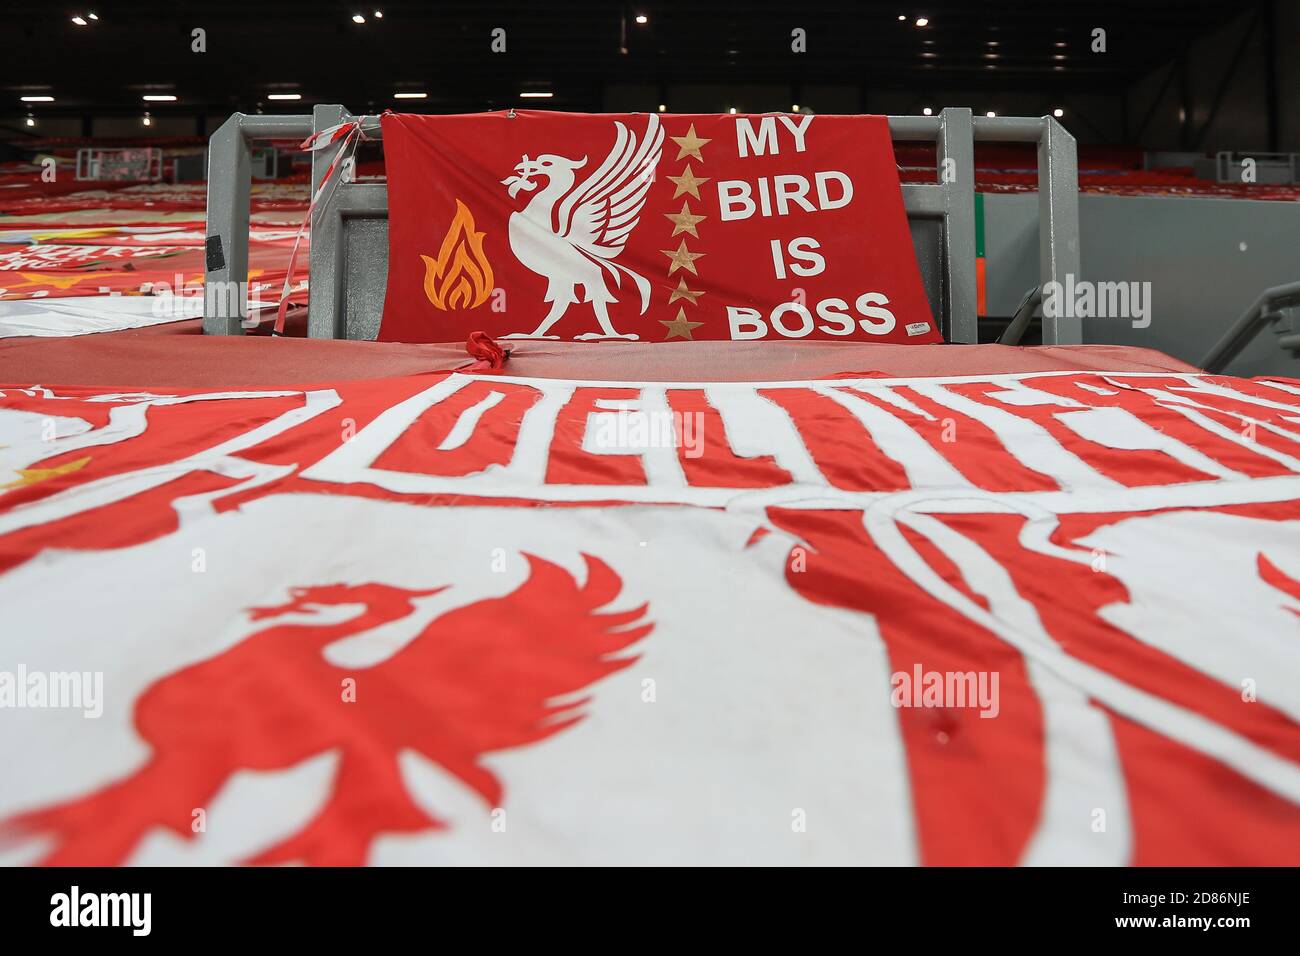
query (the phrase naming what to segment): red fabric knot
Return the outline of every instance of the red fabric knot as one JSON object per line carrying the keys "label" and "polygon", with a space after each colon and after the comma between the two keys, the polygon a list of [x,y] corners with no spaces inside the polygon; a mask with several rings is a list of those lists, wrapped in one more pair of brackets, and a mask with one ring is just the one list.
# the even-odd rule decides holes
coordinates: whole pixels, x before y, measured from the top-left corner
{"label": "red fabric knot", "polygon": [[466,345],[466,351],[476,361],[467,366],[462,370],[469,371],[494,371],[502,369],[508,359],[510,353],[493,340],[487,333],[480,331],[471,332]]}

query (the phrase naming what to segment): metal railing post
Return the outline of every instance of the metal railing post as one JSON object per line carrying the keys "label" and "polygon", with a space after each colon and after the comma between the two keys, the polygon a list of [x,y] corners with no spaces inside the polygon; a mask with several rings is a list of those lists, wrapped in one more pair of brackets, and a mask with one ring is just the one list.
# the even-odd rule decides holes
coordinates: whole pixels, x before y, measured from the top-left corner
{"label": "metal railing post", "polygon": [[944,225],[945,233],[943,270],[948,328],[944,330],[947,342],[976,344],[978,337],[976,268],[974,143],[971,110],[967,108],[945,108],[941,111],[937,145],[939,180],[944,189]]}
{"label": "metal railing post", "polygon": [[[308,336],[312,338],[346,338],[342,272],[345,267],[342,222],[336,203],[322,203],[317,209],[311,227],[309,300],[308,307]],[[341,140],[312,153],[312,192],[313,196],[324,181],[325,174],[345,142]],[[343,105],[316,105],[313,111],[313,132],[319,132],[353,118]],[[336,170],[335,175],[342,176],[342,170]]]}
{"label": "metal railing post", "polygon": [[[1040,287],[1052,282],[1064,284],[1067,275],[1080,279],[1078,180],[1076,144],[1074,138],[1051,117],[1045,117],[1038,144]],[[1043,316],[1042,335],[1044,345],[1081,344],[1083,340],[1081,319],[1076,316]]]}
{"label": "metal railing post", "polygon": [[242,323],[247,318],[247,296],[251,167],[250,150],[242,129],[243,114],[235,113],[211,136],[209,148],[203,332],[207,334],[243,335]]}

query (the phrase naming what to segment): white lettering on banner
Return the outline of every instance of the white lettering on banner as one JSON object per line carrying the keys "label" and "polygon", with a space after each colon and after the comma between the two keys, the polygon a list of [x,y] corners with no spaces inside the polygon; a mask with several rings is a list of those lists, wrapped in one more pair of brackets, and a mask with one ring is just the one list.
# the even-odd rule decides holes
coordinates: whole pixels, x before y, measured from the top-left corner
{"label": "white lettering on banner", "polygon": [[[754,189],[747,180],[719,180],[717,188],[722,221],[746,220],[757,212],[764,217],[789,215],[794,207],[808,213],[844,208],[852,201],[854,194],[853,182],[845,173],[838,171],[815,172],[812,184],[804,175],[786,174],[756,178],[758,201],[753,198]],[[835,191],[828,187],[829,182],[839,184]],[[808,198],[814,190],[816,197],[815,203]]]}
{"label": "white lettering on banner", "polygon": [[[896,319],[892,312],[880,307],[889,304],[889,300],[883,293],[873,292],[867,292],[858,297],[855,303],[856,310],[866,317],[860,324],[865,331],[871,334],[885,334],[893,330],[896,324]],[[876,320],[870,323],[866,320]]]}
{"label": "white lettering on banner", "polygon": [[[845,408],[861,422],[876,445],[890,458],[900,463],[911,485],[917,487],[975,488],[964,475],[914,429],[897,416],[849,390],[827,389],[823,394]],[[872,395],[887,404],[908,412],[917,407],[898,397],[890,388],[879,388]]]}
{"label": "white lettering on banner", "polygon": [[[818,275],[825,271],[826,259],[815,250],[820,248],[820,242],[810,237],[799,237],[789,241],[787,248],[791,259],[798,260],[790,264],[789,271],[801,277],[810,277]],[[770,243],[776,276],[780,279],[786,279],[786,265],[782,253],[780,239],[773,239]]]}
{"label": "white lettering on banner", "polygon": [[728,306],[727,311],[731,339],[737,341],[751,340],[764,338],[767,333],[767,327],[758,310],[749,308]]}
{"label": "white lettering on banner", "polygon": [[[1080,457],[1088,448],[1068,448],[1039,423],[1006,411],[991,395],[976,400],[955,387],[979,382],[1007,392],[1038,376],[1131,383],[1155,376],[1186,382],[1189,392],[1211,396],[1194,375],[1155,373],[1084,373],[1074,372],[900,380],[859,379],[834,382],[639,386],[643,399],[663,411],[662,394],[702,389],[721,420],[722,436],[711,435],[703,444],[705,456],[725,450],[741,458],[771,457],[792,476],[792,483],[757,489],[708,486],[679,481],[665,458],[657,464],[645,458],[647,481],[637,484],[558,484],[544,480],[555,442],[557,418],[579,389],[628,388],[627,383],[587,383],[493,377],[493,389],[513,383],[541,394],[520,421],[511,460],[457,476],[378,468],[373,463],[422,415],[476,379],[456,375],[385,411],[351,440],[301,472],[303,478],[342,483],[370,482],[394,493],[466,495],[557,501],[618,501],[728,506],[745,499],[793,507],[858,508],[891,492],[849,492],[832,485],[810,453],[800,416],[774,403],[776,395],[819,396],[840,404],[864,425],[864,436],[900,465],[915,488],[970,489],[916,506],[922,511],[995,511],[1003,495],[974,485],[945,456],[946,445],[927,440],[922,432],[936,418],[894,390],[905,387],[928,401],[975,421],[994,435],[1007,467],[1028,468],[1054,481],[1058,490],[1019,491],[1016,498],[1051,513],[1129,511],[1281,500],[1300,494],[1300,460],[1293,475],[1235,481],[1219,479],[1174,484],[1123,486]],[[1196,461],[1198,452],[1170,435],[1183,461]],[[1063,419],[1074,402],[1096,394],[1079,388],[1077,399],[1061,401]],[[1112,407],[1105,414],[1121,421],[1134,412]],[[798,312],[788,309],[787,327],[798,331]],[[1183,416],[1188,411],[1162,402],[1159,407]],[[919,427],[905,421],[912,414],[924,420]],[[1276,459],[1281,454],[1260,448],[1258,453]],[[1217,434],[1208,418],[1201,431]],[[673,474],[672,481],[657,481],[655,475]]]}
{"label": "white lettering on banner", "polygon": [[721,220],[726,221],[747,219],[754,214],[756,207],[755,202],[750,198],[751,188],[747,182],[739,180],[720,180],[717,186],[719,206],[721,210]]}
{"label": "white lettering on banner", "polygon": [[[78,447],[148,440],[146,408],[222,398],[252,400],[300,395],[303,405],[199,453],[82,482],[0,513],[0,535],[103,507],[200,471],[225,476],[228,486],[175,500],[181,523],[212,512],[216,500],[290,477],[348,485],[369,483],[393,493],[570,502],[616,501],[734,507],[744,503],[859,509],[910,488],[918,511],[997,511],[1007,496],[964,472],[975,454],[987,471],[1023,469],[1041,477],[1034,488],[1015,493],[1016,509],[1095,513],[1256,503],[1300,497],[1300,457],[1279,449],[1300,444],[1300,433],[1237,412],[1243,406],[1284,420],[1300,406],[1283,387],[1267,399],[1186,373],[1049,372],[917,379],[852,379],[813,382],[635,384],[452,375],[388,407],[342,445],[303,446],[297,464],[270,464],[251,457],[254,447],[344,403],[338,392],[239,392],[186,396],[119,395],[107,426],[58,437],[45,445],[50,456]],[[839,406],[863,427],[855,442],[898,466],[876,491],[850,490],[827,477],[862,459],[814,441],[829,402]],[[691,436],[696,454],[675,441],[589,441],[611,410],[635,413],[636,422],[676,420],[689,407],[712,409]],[[1120,449],[1197,469],[1206,480],[1126,485],[1107,473],[1107,449]],[[557,459],[612,454],[639,465],[640,480],[605,483],[565,482],[548,478]],[[435,447],[423,446],[411,469],[375,465],[422,417],[440,415],[436,430],[447,437]],[[728,488],[701,480],[690,459],[709,465],[715,477],[737,459],[768,459],[767,484]],[[787,302],[773,324],[783,335],[803,335],[814,315],[844,315],[842,300],[818,310]],[[1289,473],[1260,478],[1213,456],[1227,444]],[[956,444],[940,441],[938,424],[949,419],[979,424],[981,435]],[[1271,437],[1272,445],[1250,440],[1206,413],[1235,416]],[[0,408],[0,439],[13,427],[30,431],[29,413]],[[29,466],[31,442],[18,448],[20,467]],[[452,414],[438,407],[467,388]],[[1137,406],[1121,407],[1114,397],[1127,394]],[[1162,416],[1153,422],[1138,416],[1144,408]],[[599,395],[614,388],[628,397]]]}
{"label": "white lettering on banner", "polygon": [[817,208],[805,198],[811,186],[805,177],[793,174],[773,176],[773,186],[776,199],[777,215],[788,215],[792,203],[797,205],[806,212],[813,212]]}
{"label": "white lettering on banner", "polygon": [[[796,303],[780,303],[765,320],[758,310],[746,307],[727,306],[730,337],[737,341],[761,339],[768,336],[769,328],[779,336],[786,338],[800,338],[810,333],[814,326],[821,332],[833,335],[848,335],[859,329],[870,335],[885,335],[895,327],[896,319],[892,312],[882,307],[890,302],[883,293],[869,292],[861,295],[855,300],[854,307],[863,318],[855,320],[848,310],[848,302],[839,298],[827,298],[816,303],[813,309],[824,324],[815,324],[806,306]],[[799,308],[808,319],[792,328],[782,317],[793,306]]]}
{"label": "white lettering on banner", "polygon": [[[597,407],[609,411],[599,411],[588,415],[581,448],[589,454],[635,456],[641,461],[648,483],[669,487],[685,487],[686,481],[677,453],[679,429],[675,435],[670,425],[668,440],[654,434],[657,423],[672,423],[673,417],[666,399],[665,389],[660,386],[649,386],[641,390],[640,400],[597,400]],[[609,440],[608,435],[620,433],[623,440]]]}
{"label": "white lettering on banner", "polygon": [[991,403],[982,403],[948,389],[922,382],[913,386],[914,391],[937,404],[976,419],[993,428],[1000,437],[1017,448],[1016,457],[1032,470],[1051,476],[1062,488],[1071,489],[1087,486],[1097,489],[1120,487],[1117,482],[1101,474],[1055,441],[1046,429],[1029,419],[1009,412]]}
{"label": "white lettering on banner", "polygon": [[[813,320],[811,315],[804,306],[794,302],[779,304],[772,312],[770,318],[773,328],[777,329],[781,335],[790,338],[800,338],[809,334],[813,329]],[[797,327],[788,326],[783,318],[786,313],[795,313],[798,317],[799,323]]]}
{"label": "white lettering on banner", "polygon": [[770,151],[772,155],[777,155],[779,150],[776,121],[779,119],[794,139],[795,152],[804,152],[806,148],[804,138],[808,127],[814,118],[812,114],[800,114],[796,120],[786,115],[760,117],[759,128],[755,133],[751,117],[739,117],[736,122],[738,156],[744,158],[752,154],[756,156],[766,155]]}
{"label": "white lettering on banner", "polygon": [[[854,304],[861,320],[852,315],[846,298],[828,297],[816,303],[783,303],[771,308],[766,315],[748,306],[727,306],[730,338],[741,341],[775,337],[801,340],[816,331],[833,336],[850,336],[860,331],[868,335],[887,335],[897,326],[894,313],[880,307],[890,302],[884,293],[872,292],[858,296]],[[842,209],[854,201],[854,181],[841,170],[824,170],[811,175],[779,174],[748,179],[719,179],[716,184],[720,221],[727,222],[745,221],[757,216],[767,218]],[[806,151],[805,135],[813,117],[801,114],[796,120],[787,116],[741,117],[736,122],[738,156],[742,157],[780,155],[781,139],[778,119],[792,138],[795,152]],[[808,235],[787,240],[769,239],[774,277],[781,281],[793,276],[808,278],[824,274],[828,265],[819,240]],[[908,335],[923,334],[931,329],[927,322],[908,325]]]}
{"label": "white lettering on banner", "polygon": [[760,394],[757,388],[738,389],[724,385],[715,385],[705,388],[706,398],[711,406],[719,411],[730,447],[738,457],[751,459],[770,454],[778,467],[789,473],[795,485],[807,488],[830,489],[831,485],[813,460],[798,426],[789,414]]}
{"label": "white lettering on banner", "polygon": [[848,303],[838,298],[823,299],[816,304],[817,317],[828,323],[836,323],[820,326],[821,330],[831,335],[849,335],[855,331],[855,324],[853,319],[848,313]]}
{"label": "white lettering on banner", "polygon": [[[852,181],[845,173],[838,171],[825,171],[816,173],[815,177],[818,199],[818,207],[823,210],[843,208],[851,202],[854,194]],[[827,184],[832,181],[840,183],[840,193],[838,198],[833,198],[827,188]]]}

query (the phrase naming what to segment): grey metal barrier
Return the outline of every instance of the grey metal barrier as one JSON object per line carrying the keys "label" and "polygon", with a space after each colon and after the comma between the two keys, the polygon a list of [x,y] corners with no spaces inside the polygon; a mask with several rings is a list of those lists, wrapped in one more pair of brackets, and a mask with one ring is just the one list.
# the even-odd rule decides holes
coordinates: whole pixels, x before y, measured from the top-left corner
{"label": "grey metal barrier", "polygon": [[[977,342],[974,141],[1028,142],[1037,144],[1041,284],[1064,281],[1067,274],[1078,277],[1080,260],[1076,140],[1054,118],[974,117],[967,108],[945,108],[936,116],[889,116],[888,123],[893,140],[936,142],[938,161],[936,183],[903,183],[902,193],[925,290],[947,342]],[[337,185],[328,204],[318,207],[311,227],[308,335],[319,338],[374,339],[378,331],[387,279],[387,185],[345,180]],[[317,105],[311,116],[233,115],[211,138],[209,150],[207,288],[247,282],[248,228],[252,144],[277,139],[302,138],[356,118],[340,105]],[[207,296],[203,331],[209,334],[242,334],[247,305],[241,295],[229,309],[230,297]],[[1080,319],[1062,316],[1043,319],[1044,344],[1075,344],[1083,341]],[[313,153],[313,193],[341,147],[341,141]],[[378,116],[361,116],[368,138],[378,137]]]}

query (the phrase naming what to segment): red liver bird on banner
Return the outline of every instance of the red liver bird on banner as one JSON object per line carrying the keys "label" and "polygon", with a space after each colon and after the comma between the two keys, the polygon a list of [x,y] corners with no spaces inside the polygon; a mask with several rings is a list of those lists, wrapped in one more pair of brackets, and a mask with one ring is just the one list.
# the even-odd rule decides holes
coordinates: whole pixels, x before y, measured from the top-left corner
{"label": "red liver bird on banner", "polygon": [[[479,601],[440,615],[390,658],[371,668],[340,669],[322,655],[333,642],[412,615],[416,600],[444,590],[407,590],[376,583],[298,588],[283,605],[249,609],[254,622],[335,606],[360,605],[360,612],[337,624],[286,621],[265,626],[226,652],[158,680],[139,698],[135,710],[136,729],[153,750],[148,762],[129,777],[68,803],[25,813],[3,824],[9,835],[46,835],[55,839],[45,864],[112,865],[123,863],[150,827],[164,826],[189,839],[193,810],[210,800],[237,771],[285,769],[323,752],[338,751],[339,763],[326,805],[302,831],[260,852],[249,862],[263,864],[301,861],[318,865],[364,864],[372,840],[381,833],[442,829],[445,825],[411,800],[399,771],[397,754],[408,747],[436,762],[475,791],[490,808],[503,800],[503,784],[480,761],[485,754],[541,741],[583,720],[585,700],[551,703],[635,662],[636,656],[615,656],[649,633],[653,625],[642,622],[647,605],[614,614],[597,611],[618,597],[623,583],[611,567],[587,555],[588,578],[581,588],[561,567],[529,555],[530,575],[523,585],[504,597]],[[355,681],[355,698],[348,700],[346,680]]]}

